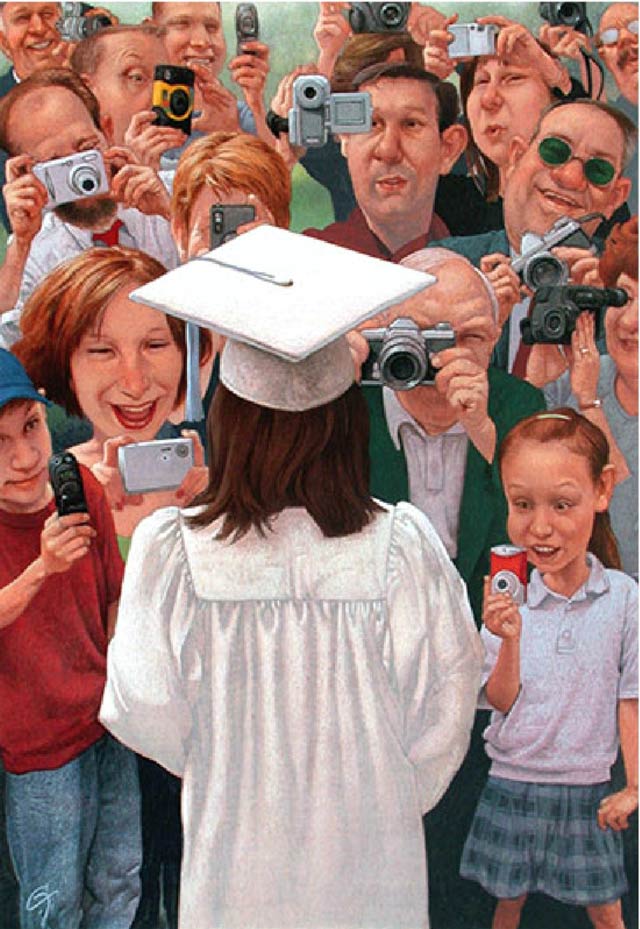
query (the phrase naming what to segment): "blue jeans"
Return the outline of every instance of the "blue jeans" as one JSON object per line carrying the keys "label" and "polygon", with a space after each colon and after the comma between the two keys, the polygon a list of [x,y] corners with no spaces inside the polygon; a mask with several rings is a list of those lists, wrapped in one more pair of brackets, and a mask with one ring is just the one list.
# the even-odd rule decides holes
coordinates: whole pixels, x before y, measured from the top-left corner
{"label": "blue jeans", "polygon": [[135,913],[139,895],[139,873],[141,854],[139,786],[135,755],[108,734],[60,769],[6,775],[7,834],[20,889],[20,912],[22,929],[129,929]]}

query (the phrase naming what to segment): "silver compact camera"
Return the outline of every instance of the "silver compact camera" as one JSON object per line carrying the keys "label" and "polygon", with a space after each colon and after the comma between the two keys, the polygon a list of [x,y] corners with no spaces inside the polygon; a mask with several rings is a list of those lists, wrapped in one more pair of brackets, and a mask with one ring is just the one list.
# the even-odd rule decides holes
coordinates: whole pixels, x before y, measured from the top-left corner
{"label": "silver compact camera", "polygon": [[111,19],[102,13],[94,16],[86,16],[87,12],[91,9],[91,5],[81,2],[67,2],[61,4],[62,10],[62,17],[55,25],[63,41],[70,42],[79,42],[93,35],[102,29],[113,25]]}
{"label": "silver compact camera", "polygon": [[175,488],[179,487],[187,473],[194,465],[193,441],[189,438],[178,438],[166,440],[155,440],[122,446],[118,450],[118,465],[126,493],[137,494]]}
{"label": "silver compact camera", "polygon": [[331,93],[330,82],[323,75],[308,75],[296,78],[293,87],[293,105],[288,114],[289,140],[292,145],[307,147],[320,147],[326,144],[330,133],[342,134],[366,133],[372,129],[372,109],[371,98],[369,92],[345,93]]}
{"label": "silver compact camera", "polygon": [[456,343],[454,330],[448,322],[438,323],[433,329],[421,330],[415,322],[408,318],[398,318],[385,329],[364,330],[362,333],[368,342],[370,349],[369,356],[362,366],[362,375],[360,383],[363,386],[386,386],[394,390],[409,390],[419,385],[428,385],[434,383],[437,371],[430,362],[430,355],[454,347]]}
{"label": "silver compact camera", "polygon": [[368,33],[395,33],[407,31],[407,23],[411,5],[409,2],[352,2],[349,8],[349,22],[352,30],[355,34]]}
{"label": "silver compact camera", "polygon": [[545,286],[559,286],[567,284],[569,279],[569,269],[566,263],[551,253],[551,249],[560,245],[593,251],[592,242],[580,226],[588,217],[575,220],[568,217],[562,217],[542,236],[527,232],[523,235],[521,243],[521,256],[511,261],[511,267],[520,277],[523,283],[532,290]]}
{"label": "silver compact camera", "polygon": [[495,41],[499,30],[497,26],[491,24],[487,25],[475,23],[468,24],[453,24],[448,27],[448,31],[454,36],[454,40],[448,47],[449,58],[470,57],[475,57],[495,54]]}
{"label": "silver compact camera", "polygon": [[109,193],[110,185],[102,154],[97,150],[90,150],[36,164],[33,168],[33,173],[43,184],[47,190],[49,199],[44,209],[50,210],[62,204]]}

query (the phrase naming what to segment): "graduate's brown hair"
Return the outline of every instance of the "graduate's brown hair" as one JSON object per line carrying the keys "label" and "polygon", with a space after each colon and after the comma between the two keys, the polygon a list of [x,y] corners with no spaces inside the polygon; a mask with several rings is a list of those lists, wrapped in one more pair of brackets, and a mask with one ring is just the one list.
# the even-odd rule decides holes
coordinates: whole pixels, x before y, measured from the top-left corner
{"label": "graduate's brown hair", "polygon": [[[12,352],[19,358],[37,388],[44,388],[47,397],[65,408],[69,414],[82,416],[71,382],[71,357],[85,334],[99,324],[109,301],[126,285],[131,291],[137,286],[154,280],[166,273],[166,269],[154,258],[136,249],[115,246],[110,248],[91,248],[56,267],[31,294],[24,307],[20,321],[22,337],[12,348]],[[167,321],[173,339],[186,360],[185,326],[183,321],[168,315]],[[210,332],[201,329],[201,364],[210,356]],[[183,399],[186,385],[186,373],[184,367],[176,398],[176,404]]]}
{"label": "graduate's brown hair", "polygon": [[218,519],[223,519],[218,538],[236,540],[253,528],[264,535],[272,518],[288,507],[304,507],[326,537],[348,536],[363,529],[381,508],[369,494],[369,418],[366,403],[359,387],[354,384],[338,398],[315,409],[299,412],[271,410],[241,398],[219,383],[208,416],[209,485],[194,503],[204,509],[190,520],[194,526],[206,526]]}
{"label": "graduate's brown hair", "polygon": [[[586,459],[594,485],[599,481],[605,468],[609,463],[609,444],[603,432],[585,417],[567,406],[544,413],[537,413],[522,420],[507,433],[499,448],[499,464],[501,470],[505,459],[521,441],[533,441],[543,444],[553,441],[560,442],[575,454]],[[611,526],[609,512],[596,513],[588,549],[608,568],[622,569],[617,542]]]}
{"label": "graduate's brown hair", "polygon": [[625,223],[618,224],[614,227],[607,240],[604,251],[599,263],[599,271],[601,279],[606,287],[615,287],[620,275],[625,274],[634,280],[638,281],[638,217],[634,216]]}

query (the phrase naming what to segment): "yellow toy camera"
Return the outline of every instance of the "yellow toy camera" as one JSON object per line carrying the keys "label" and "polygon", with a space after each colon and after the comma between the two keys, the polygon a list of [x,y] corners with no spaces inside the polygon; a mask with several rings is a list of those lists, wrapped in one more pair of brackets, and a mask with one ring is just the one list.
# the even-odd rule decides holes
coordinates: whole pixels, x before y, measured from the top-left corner
{"label": "yellow toy camera", "polygon": [[180,129],[188,136],[191,132],[191,121],[194,105],[194,87],[195,73],[189,68],[166,65],[160,65],[155,68],[152,98],[152,108],[157,115],[155,125],[169,126]]}

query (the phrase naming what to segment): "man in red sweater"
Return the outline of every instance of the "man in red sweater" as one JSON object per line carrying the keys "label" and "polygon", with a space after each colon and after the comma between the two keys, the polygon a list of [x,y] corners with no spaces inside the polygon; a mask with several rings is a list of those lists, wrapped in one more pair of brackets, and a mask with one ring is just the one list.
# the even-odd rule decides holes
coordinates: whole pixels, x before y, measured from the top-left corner
{"label": "man in red sweater", "polygon": [[88,512],[58,517],[47,476],[51,444],[45,416],[45,404],[16,357],[0,349],[0,753],[6,774],[7,835],[20,888],[21,929],[62,928],[81,925],[95,929],[129,929],[139,896],[140,834],[136,757],[106,733],[97,720],[105,678],[108,637],[114,626],[123,571],[110,511],[101,488],[88,469],[81,468]]}

